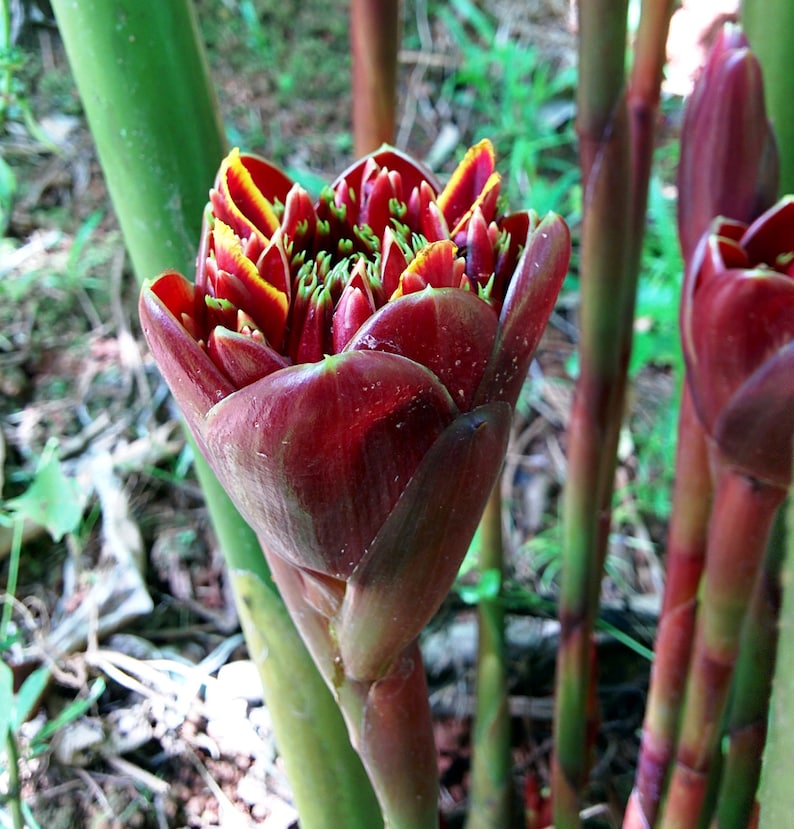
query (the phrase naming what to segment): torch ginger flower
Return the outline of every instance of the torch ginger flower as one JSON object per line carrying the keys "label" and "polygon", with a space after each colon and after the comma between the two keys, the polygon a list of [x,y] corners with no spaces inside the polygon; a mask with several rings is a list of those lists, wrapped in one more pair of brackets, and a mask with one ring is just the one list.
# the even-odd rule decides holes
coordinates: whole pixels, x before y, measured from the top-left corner
{"label": "torch ginger flower", "polygon": [[718,218],[701,243],[687,276],[682,304],[682,333],[688,381],[699,418],[722,463],[754,479],[784,490],[791,484],[794,431],[794,197],[786,197],[750,224]]}
{"label": "torch ginger flower", "polygon": [[678,170],[678,230],[684,261],[689,263],[701,237],[716,216],[721,215],[749,223],[774,203],[777,194],[779,163],[775,136],[766,112],[763,80],[760,65],[741,29],[734,25],[725,25],[721,30],[687,104],[682,128],[681,155]]}
{"label": "torch ginger flower", "polygon": [[139,311],[147,340],[199,446],[228,493],[276,563],[274,573],[289,571],[311,612],[328,621],[324,646],[335,652],[333,662],[348,678],[372,682],[383,676],[435,612],[452,583],[499,470],[505,450],[512,409],[567,270],[571,243],[565,222],[551,213],[541,221],[531,211],[502,215],[498,208],[500,182],[489,141],[471,148],[445,188],[407,156],[387,147],[355,163],[312,203],[306,192],[265,160],[233,150],[220,168],[204,219],[195,285],[171,271],[143,288]]}

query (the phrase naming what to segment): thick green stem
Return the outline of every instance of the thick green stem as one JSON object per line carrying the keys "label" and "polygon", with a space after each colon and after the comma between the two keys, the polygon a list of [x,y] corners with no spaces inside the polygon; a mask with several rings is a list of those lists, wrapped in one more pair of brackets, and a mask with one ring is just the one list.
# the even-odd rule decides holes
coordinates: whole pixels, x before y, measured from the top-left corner
{"label": "thick green stem", "polygon": [[510,719],[508,700],[508,681],[504,629],[504,607],[501,594],[501,583],[504,569],[500,488],[498,481],[486,507],[480,527],[479,567],[481,573],[496,572],[499,576],[500,593],[492,597],[481,598],[478,607],[479,642],[478,647],[476,705],[473,734],[471,780],[467,829],[507,829],[511,824],[512,792],[511,782]]}
{"label": "thick green stem", "polygon": [[790,543],[794,535],[794,499],[790,499],[785,515],[787,550],[781,579],[784,589],[779,628],[779,639],[771,703],[768,735],[763,757],[763,766],[760,793],[760,829],[775,829],[786,825],[794,811],[794,788],[791,783],[794,770],[792,762],[792,741],[794,737],[794,645],[794,554]]}
{"label": "thick green stem", "polygon": [[757,806],[756,799],[769,714],[769,702],[775,665],[781,592],[780,577],[785,547],[784,510],[778,510],[760,577],[756,582],[751,604],[743,627],[727,729],[730,742],[722,770],[713,829],[747,829]]}
{"label": "thick green stem", "polygon": [[791,103],[794,98],[794,61],[791,48],[791,33],[794,29],[794,4],[787,0],[742,0],[742,21],[751,46],[763,69],[766,104],[776,134],[780,158],[780,193],[794,193],[794,114]]}
{"label": "thick green stem", "polygon": [[398,53],[400,37],[399,0],[352,0],[350,12],[350,34],[352,54],[353,127],[355,152],[358,157],[375,150],[384,143],[392,144],[395,139]]}
{"label": "thick green stem", "polygon": [[706,567],[676,758],[665,805],[659,825],[662,829],[690,829],[698,824],[707,791],[709,774],[721,735],[721,729],[738,652],[741,632],[750,598],[768,540],[773,519],[785,493],[723,467],[718,470],[714,505],[709,530]]}
{"label": "thick green stem", "polygon": [[152,278],[169,267],[188,274],[193,272],[203,209],[216,172],[225,151],[225,139],[204,53],[201,48],[195,14],[190,0],[144,3],[134,0],[53,0],[53,8],[96,146],[104,174],[138,279]]}
{"label": "thick green stem", "polygon": [[[190,274],[194,266],[203,209],[225,148],[225,140],[200,41],[193,6],[188,0],[144,4],[133,0],[54,0],[53,5],[110,192],[138,278],[151,278],[171,267]],[[273,715],[275,732],[304,828],[335,829],[340,825],[369,829],[380,822],[377,806],[360,762],[347,739],[342,719],[294,628],[289,627],[285,609],[271,583],[269,573],[257,541],[197,452],[196,467],[221,546],[229,566],[241,621],[264,684],[266,702]]]}
{"label": "thick green stem", "polygon": [[11,819],[12,829],[24,829],[25,821],[22,812],[19,772],[19,759],[15,736],[10,726],[5,737],[5,745],[8,767],[8,790],[7,801]]}
{"label": "thick green stem", "polygon": [[680,709],[688,672],[699,586],[705,560],[707,532],[711,505],[711,481],[704,433],[695,413],[688,387],[684,385],[679,418],[672,515],[668,534],[665,593],[656,640],[654,660],[635,784],[624,819],[623,829],[642,829],[653,824],[657,815],[664,784],[674,752]]}

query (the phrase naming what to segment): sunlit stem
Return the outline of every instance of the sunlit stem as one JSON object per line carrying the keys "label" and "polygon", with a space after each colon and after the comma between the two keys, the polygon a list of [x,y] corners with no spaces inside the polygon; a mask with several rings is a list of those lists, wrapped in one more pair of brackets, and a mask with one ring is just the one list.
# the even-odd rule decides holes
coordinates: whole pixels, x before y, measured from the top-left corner
{"label": "sunlit stem", "polygon": [[780,161],[780,195],[794,192],[794,112],[790,103],[794,98],[794,73],[792,69],[791,32],[794,28],[794,5],[788,0],[743,0],[741,7],[741,20],[753,51],[758,58],[763,71],[766,106],[771,118],[776,135]]}

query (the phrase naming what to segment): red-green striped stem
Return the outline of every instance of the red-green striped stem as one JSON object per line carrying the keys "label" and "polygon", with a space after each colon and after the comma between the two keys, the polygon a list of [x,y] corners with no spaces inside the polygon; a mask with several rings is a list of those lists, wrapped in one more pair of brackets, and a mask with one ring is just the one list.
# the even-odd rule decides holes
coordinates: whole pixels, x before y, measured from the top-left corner
{"label": "red-green striped stem", "polygon": [[783,510],[778,510],[760,576],[756,582],[751,604],[743,628],[728,721],[729,748],[723,765],[713,829],[747,829],[758,806],[756,798],[764,746],[766,742],[771,688],[775,668],[781,593],[780,579],[785,549],[785,516]]}
{"label": "red-green striped stem", "polygon": [[676,4],[675,0],[643,0],[640,19],[634,46],[634,60],[631,71],[627,95],[632,147],[632,183],[633,187],[632,204],[633,213],[632,234],[632,268],[635,273],[640,267],[647,208],[647,197],[656,138],[661,85],[666,57],[667,34],[671,17]]}
{"label": "red-green striped stem", "polygon": [[698,590],[705,561],[707,532],[711,505],[711,480],[704,433],[694,410],[687,385],[683,389],[679,418],[672,514],[668,533],[665,594],[657,633],[654,658],[635,784],[623,822],[624,829],[641,829],[654,825],[671,759],[674,755],[680,708],[686,683],[692,642]]}
{"label": "red-green striped stem", "polygon": [[580,3],[579,77],[577,126],[584,191],[581,263],[580,373],[569,427],[568,474],[564,499],[562,580],[559,610],[562,637],[558,655],[552,783],[555,825],[560,829],[579,826],[580,795],[590,769],[587,714],[591,694],[592,632],[597,611],[601,570],[601,546],[609,520],[608,505],[619,420],[615,423],[615,403],[624,371],[625,341],[620,332],[625,322],[625,275],[629,252],[626,245],[631,230],[629,141],[624,89],[624,56],[627,2],[608,0],[585,0]]}
{"label": "red-green striped stem", "polygon": [[706,795],[709,773],[721,735],[721,729],[739,648],[740,634],[752,592],[748,588],[757,579],[775,513],[786,493],[717,464],[715,498],[709,530],[706,567],[676,759],[660,824],[661,829],[689,829],[697,825]]}
{"label": "red-green striped stem", "polygon": [[569,430],[569,469],[564,508],[563,572],[560,605],[561,634],[555,719],[555,755],[553,767],[554,815],[558,829],[579,825],[578,800],[589,766],[587,740],[592,728],[585,717],[593,698],[592,630],[597,610],[601,574],[606,555],[616,451],[624,405],[627,366],[630,352],[637,278],[666,32],[672,5],[668,0],[646,0],[643,5],[634,66],[627,93],[624,73],[627,3],[610,0],[582,0],[579,5],[580,48],[577,126],[584,188],[581,260],[580,372]]}

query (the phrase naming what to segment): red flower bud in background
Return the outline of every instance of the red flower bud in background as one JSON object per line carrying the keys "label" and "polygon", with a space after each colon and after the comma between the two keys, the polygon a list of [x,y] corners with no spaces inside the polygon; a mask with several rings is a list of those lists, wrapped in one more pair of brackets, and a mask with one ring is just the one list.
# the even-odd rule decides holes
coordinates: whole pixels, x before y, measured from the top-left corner
{"label": "red flower bud in background", "polygon": [[227,492],[270,552],[300,571],[306,601],[330,621],[348,677],[376,679],[431,618],[452,583],[502,463],[512,409],[567,270],[571,243],[565,222],[552,214],[540,221],[530,212],[502,215],[497,208],[500,183],[489,141],[472,148],[444,188],[407,156],[386,147],[351,166],[313,204],[305,191],[264,160],[233,151],[221,166],[206,212],[195,286],[178,273],[166,273],[143,289],[139,311],[148,343],[199,445]]}
{"label": "red flower bud in background", "polygon": [[748,223],[772,205],[777,196],[778,174],[778,158],[775,137],[766,113],[761,67],[738,26],[725,25],[711,50],[706,64],[687,103],[682,130],[678,180],[679,205],[678,210],[679,235],[684,261],[689,261],[701,236],[708,228],[715,217],[720,215]]}
{"label": "red flower bud in background", "polygon": [[794,197],[786,197],[748,226],[743,223],[718,218],[700,244],[688,273],[682,301],[682,333],[688,381],[698,415],[722,462],[752,477],[784,489],[791,485],[794,432]]}

